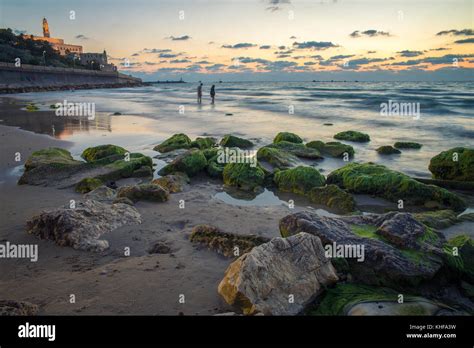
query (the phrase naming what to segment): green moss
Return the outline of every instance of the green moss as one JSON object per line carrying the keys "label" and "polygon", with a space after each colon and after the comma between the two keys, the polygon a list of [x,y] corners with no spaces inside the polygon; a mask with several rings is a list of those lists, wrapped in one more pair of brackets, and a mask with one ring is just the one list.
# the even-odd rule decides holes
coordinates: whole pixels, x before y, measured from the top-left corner
{"label": "green moss", "polygon": [[37,111],[39,110],[39,106],[38,108],[35,104],[31,103],[26,106],[26,111],[32,112]]}
{"label": "green moss", "polygon": [[430,259],[429,261],[429,256],[426,252],[412,249],[399,249],[400,253],[407,258],[417,265],[422,266],[420,265],[425,265],[429,267],[431,264]]}
{"label": "green moss", "polygon": [[245,163],[229,163],[225,165],[223,173],[223,179],[225,184],[231,186],[237,187],[243,190],[249,191],[253,191],[259,187],[264,183],[265,177],[265,172],[259,166],[253,167],[249,164]]}
{"label": "green moss", "polygon": [[[104,181],[111,180],[116,180],[121,178],[125,178],[132,177],[135,171],[145,166],[152,168],[152,160],[151,158],[140,153],[130,153],[128,162],[124,159],[117,160],[105,165],[106,168],[113,169],[111,173],[104,175],[97,176],[98,178]],[[103,160],[99,160],[93,163],[96,164]]]}
{"label": "green moss", "polygon": [[394,145],[395,148],[402,149],[420,149],[422,146],[422,144],[414,142],[396,142]]}
{"label": "green moss", "polygon": [[126,186],[120,187],[117,193],[117,198],[127,198],[134,202],[143,200],[157,202],[166,202],[169,198],[169,192],[161,186],[156,184],[139,184],[141,185]]}
{"label": "green moss", "polygon": [[432,245],[436,245],[439,243],[440,239],[440,238],[435,232],[433,229],[427,226],[426,227],[425,233],[418,237],[418,242],[423,242]]}
{"label": "green moss", "polygon": [[354,211],[356,206],[355,201],[352,195],[341,189],[335,185],[328,185],[324,187],[319,187],[311,189],[308,196],[310,200],[314,203],[324,205],[342,212],[346,213]]}
{"label": "green moss", "polygon": [[429,165],[429,170],[433,173],[433,178],[446,180],[469,181],[474,181],[474,149],[462,147],[457,147],[443,152],[432,158]]}
{"label": "green moss", "polygon": [[298,167],[290,169],[279,171],[275,173],[274,177],[274,181],[278,188],[282,191],[295,193],[304,195],[308,193],[312,188],[317,187],[323,186],[325,183],[325,178],[319,171],[312,167],[298,166]]}
{"label": "green moss", "polygon": [[102,145],[88,148],[83,151],[81,157],[88,162],[94,162],[100,160],[105,160],[107,157],[114,156],[112,161],[124,156],[127,152],[127,150],[119,146],[109,144],[105,145]]}
{"label": "green moss", "polygon": [[186,134],[180,133],[179,134],[175,134],[160,144],[154,147],[154,150],[163,153],[169,152],[178,149],[188,149],[191,145],[192,141],[191,140]]}
{"label": "green moss", "polygon": [[443,248],[445,255],[446,264],[453,274],[472,283],[474,280],[474,241],[467,235],[460,235],[451,239],[445,244]]}
{"label": "green moss", "polygon": [[218,159],[219,155],[215,155],[215,156],[208,160],[208,164],[207,165],[206,170],[209,175],[210,176],[216,178],[222,178],[224,169],[226,163],[218,163]]}
{"label": "green moss", "polygon": [[209,148],[202,150],[202,152],[207,160],[209,160],[214,157],[218,155],[219,151],[219,149],[217,148]]}
{"label": "green moss", "polygon": [[212,137],[198,137],[193,141],[191,142],[190,147],[202,149],[201,150],[212,148],[217,145],[217,139]]}
{"label": "green moss", "polygon": [[221,139],[220,145],[224,147],[236,147],[244,149],[253,147],[254,145],[251,141],[231,135],[225,135],[222,140]]}
{"label": "green moss", "polygon": [[79,164],[80,162],[73,159],[73,158],[69,151],[59,148],[48,148],[33,152],[30,156],[25,163],[25,171],[28,171],[36,167],[46,165],[55,167],[60,168],[69,165]]}
{"label": "green moss", "polygon": [[389,145],[385,145],[378,148],[376,150],[378,154],[383,155],[400,154],[401,152],[399,150]]}
{"label": "green moss", "polygon": [[189,177],[194,176],[206,168],[208,162],[202,151],[196,149],[192,149],[179,156],[169,164],[160,170],[158,174],[161,175],[165,175],[177,172],[181,172],[186,173]]}
{"label": "green moss", "polygon": [[353,157],[355,152],[352,146],[338,142],[329,142],[325,143],[321,141],[312,141],[308,143],[307,142],[306,147],[313,148],[318,150],[325,155],[328,155],[332,157],[339,158],[343,158],[347,154],[348,157],[351,158]]}
{"label": "green moss", "polygon": [[302,144],[289,142],[283,140],[276,143],[265,146],[269,148],[274,148],[279,150],[284,151],[298,157],[310,159],[323,159],[319,150],[312,148],[310,148]]}
{"label": "green moss", "polygon": [[369,142],[371,137],[367,134],[361,132],[349,130],[350,131],[346,131],[338,133],[333,137],[338,140],[343,140],[357,142]]}
{"label": "green moss", "polygon": [[151,184],[155,184],[159,185],[167,190],[171,193],[175,193],[180,192],[183,190],[183,186],[188,183],[189,183],[189,179],[187,175],[183,173],[175,173],[177,174],[172,174],[161,177],[162,178],[154,179]]}
{"label": "green moss", "polygon": [[449,227],[459,222],[456,214],[451,210],[438,210],[432,211],[412,214],[416,219],[425,225],[432,228],[439,229],[444,229]]}
{"label": "green moss", "polygon": [[56,104],[51,104],[50,107],[50,109],[58,109],[60,106]]}
{"label": "green moss", "polygon": [[287,132],[279,132],[275,137],[273,141],[273,143],[277,143],[281,141],[285,141],[293,143],[303,143],[303,142],[302,138],[297,135],[293,133]]}
{"label": "green moss", "polygon": [[285,151],[275,148],[266,146],[259,149],[257,153],[257,159],[260,161],[265,161],[271,164],[278,169],[282,169],[294,166],[299,160],[293,155]]}
{"label": "green moss", "polygon": [[382,165],[350,163],[330,173],[327,180],[328,184],[334,184],[342,188],[347,188],[351,193],[369,194],[381,197],[396,202],[401,199],[408,204],[420,205],[432,201],[437,202],[439,205],[450,208],[456,211],[464,210],[466,206],[465,202],[455,194],[433,185],[427,185],[417,181],[402,173],[391,170]]}
{"label": "green moss", "polygon": [[86,193],[91,191],[98,187],[99,187],[104,184],[103,183],[102,181],[96,178],[85,178],[75,185],[75,191],[79,193]]}
{"label": "green moss", "polygon": [[370,225],[350,225],[351,230],[357,235],[361,237],[375,239],[382,240],[384,239],[380,235],[376,234],[377,228],[376,226]]}

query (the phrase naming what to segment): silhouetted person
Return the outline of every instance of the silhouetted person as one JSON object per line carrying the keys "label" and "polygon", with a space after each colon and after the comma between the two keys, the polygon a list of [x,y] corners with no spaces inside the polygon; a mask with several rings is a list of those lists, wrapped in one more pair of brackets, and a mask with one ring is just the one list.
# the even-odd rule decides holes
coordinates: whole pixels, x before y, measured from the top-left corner
{"label": "silhouetted person", "polygon": [[215,85],[212,85],[210,92],[211,100],[211,104],[214,104],[215,98]]}
{"label": "silhouetted person", "polygon": [[203,84],[201,82],[198,86],[197,91],[197,101],[200,105],[202,102],[202,88]]}

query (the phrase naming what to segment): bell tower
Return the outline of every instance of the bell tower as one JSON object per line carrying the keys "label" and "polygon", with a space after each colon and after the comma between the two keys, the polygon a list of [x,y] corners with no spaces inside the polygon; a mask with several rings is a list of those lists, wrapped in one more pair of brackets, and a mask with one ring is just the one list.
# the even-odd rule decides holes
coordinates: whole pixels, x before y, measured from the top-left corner
{"label": "bell tower", "polygon": [[49,38],[50,36],[49,27],[48,22],[46,18],[43,18],[43,25],[42,23],[43,31],[43,37],[45,37]]}

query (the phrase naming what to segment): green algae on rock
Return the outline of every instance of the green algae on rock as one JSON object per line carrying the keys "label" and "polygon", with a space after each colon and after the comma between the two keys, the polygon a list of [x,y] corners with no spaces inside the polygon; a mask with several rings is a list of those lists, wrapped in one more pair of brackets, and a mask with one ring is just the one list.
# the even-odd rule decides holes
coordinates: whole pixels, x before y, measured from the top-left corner
{"label": "green algae on rock", "polygon": [[178,149],[188,149],[191,145],[192,141],[191,140],[186,134],[180,133],[179,134],[175,134],[160,144],[155,146],[153,150],[163,153],[169,152]]}
{"label": "green algae on rock", "polygon": [[293,143],[303,143],[303,142],[302,138],[295,134],[290,132],[279,132],[275,137],[273,141],[273,143],[277,143],[281,141],[285,141]]}
{"label": "green algae on rock", "polygon": [[75,191],[79,193],[87,193],[103,185],[102,181],[96,178],[85,178],[75,185]]}
{"label": "green algae on rock", "polygon": [[462,279],[464,279],[471,283],[474,283],[474,241],[469,235],[459,235],[447,241],[443,248],[446,258],[446,263],[451,272]]}
{"label": "green algae on rock", "polygon": [[194,176],[206,168],[207,164],[207,160],[202,151],[196,149],[192,149],[182,154],[177,157],[170,163],[161,169],[158,174],[162,176],[177,172],[182,172],[190,176]]}
{"label": "green algae on rock", "polygon": [[308,197],[313,203],[327,206],[333,209],[339,210],[344,213],[348,213],[352,212],[356,210],[356,204],[354,199],[352,195],[335,185],[328,185],[323,187],[316,187],[311,189],[308,194]]}
{"label": "green algae on rock", "polygon": [[298,162],[298,159],[292,154],[282,150],[272,147],[266,146],[259,149],[257,153],[257,159],[260,161],[264,161],[269,163],[275,167],[279,169],[283,169],[295,166]]}
{"label": "green algae on rock", "polygon": [[82,152],[81,157],[88,162],[95,162],[106,158],[112,156],[117,155],[122,159],[127,152],[127,150],[119,146],[108,144],[106,145],[101,145],[93,147],[89,147]]}
{"label": "green algae on rock", "polygon": [[278,188],[282,191],[295,193],[304,195],[308,194],[311,189],[325,185],[325,177],[316,169],[312,167],[298,166],[298,167],[280,171],[276,172],[273,179]]}
{"label": "green algae on rock", "polygon": [[311,141],[306,144],[306,147],[313,148],[319,150],[322,154],[332,156],[330,157],[342,158],[346,156],[349,158],[353,157],[355,152],[352,146],[338,142],[329,142],[325,143],[321,141]]}
{"label": "green algae on rock", "polygon": [[348,130],[350,131],[345,131],[337,133],[334,137],[335,139],[339,140],[343,140],[355,142],[368,142],[370,141],[370,137],[368,134],[356,131]]}
{"label": "green algae on rock", "polygon": [[189,183],[189,177],[185,173],[175,172],[177,173],[167,175],[154,180],[150,183],[159,185],[167,190],[171,193],[175,193],[183,191],[183,186]]}
{"label": "green algae on rock", "polygon": [[276,143],[265,146],[269,148],[274,148],[283,151],[285,151],[295,156],[308,159],[322,159],[322,157],[319,150],[311,148],[299,143],[294,143],[282,140]]}
{"label": "green algae on rock", "polygon": [[213,137],[198,137],[193,141],[191,142],[190,147],[201,149],[201,150],[213,148],[217,143],[217,139]]}
{"label": "green algae on rock", "polygon": [[265,173],[263,169],[258,166],[253,167],[247,163],[229,163],[224,166],[223,176],[224,184],[236,187],[241,189],[245,191],[253,191],[261,187],[265,180]]}
{"label": "green algae on rock", "polygon": [[224,136],[220,142],[220,145],[224,147],[236,147],[244,149],[246,148],[250,148],[254,146],[253,142],[250,141],[239,137],[228,134]]}
{"label": "green algae on rock", "polygon": [[327,179],[327,184],[334,184],[342,188],[348,189],[351,193],[369,194],[384,198],[388,200],[396,202],[401,199],[405,201],[405,203],[415,205],[422,205],[433,202],[442,207],[449,208],[455,211],[460,211],[465,209],[466,203],[457,195],[446,190],[433,185],[426,185],[413,179],[405,174],[391,170],[382,165],[378,165],[369,163],[363,164],[351,163],[330,173]]}
{"label": "green algae on rock", "polygon": [[422,146],[422,144],[415,142],[396,142],[394,145],[395,148],[402,149],[420,149]]}
{"label": "green algae on rock", "polygon": [[59,148],[47,148],[45,149],[39,150],[32,153],[25,163],[25,171],[28,171],[40,166],[48,166],[52,167],[59,168],[70,165],[80,164],[81,162],[73,159],[73,158],[69,151]]}
{"label": "green algae on rock", "polygon": [[390,145],[384,145],[386,146],[381,146],[378,148],[376,150],[378,154],[383,155],[401,154],[401,151],[396,148],[395,148]]}
{"label": "green algae on rock", "polygon": [[161,186],[156,184],[141,184],[139,185],[133,185],[120,187],[117,193],[117,198],[121,198],[124,197],[129,199],[133,202],[141,201],[146,200],[144,201],[164,202],[169,199],[169,192]]}
{"label": "green algae on rock", "polygon": [[446,180],[469,181],[474,181],[474,149],[462,147],[457,147],[440,153],[432,158],[429,165],[429,169],[433,175],[433,178]]}

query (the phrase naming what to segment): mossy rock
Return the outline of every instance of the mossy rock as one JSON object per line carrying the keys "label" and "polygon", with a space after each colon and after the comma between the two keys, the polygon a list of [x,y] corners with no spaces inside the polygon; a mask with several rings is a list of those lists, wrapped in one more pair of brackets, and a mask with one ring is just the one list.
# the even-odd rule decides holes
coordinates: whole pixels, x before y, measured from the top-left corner
{"label": "mossy rock", "polygon": [[[254,247],[269,241],[269,239],[262,237],[251,235],[240,235],[222,232],[216,227],[208,225],[198,225],[193,228],[190,238],[190,242],[204,244],[209,248],[227,257],[238,257],[246,253],[251,251]],[[239,252],[236,254],[236,249]]]}
{"label": "mossy rock", "polygon": [[217,148],[209,148],[202,150],[202,152],[207,160],[209,161],[212,158],[218,155],[219,151],[219,149]]}
{"label": "mossy rock", "polygon": [[389,145],[384,145],[386,146],[380,146],[380,147],[376,149],[377,153],[381,155],[385,155],[400,154],[401,152],[401,151]]}
{"label": "mossy rock", "polygon": [[190,147],[197,148],[202,150],[211,148],[215,147],[217,143],[217,139],[213,137],[198,137],[193,141],[191,142]]}
{"label": "mossy rock", "polygon": [[412,214],[416,219],[425,225],[431,228],[440,229],[444,229],[449,227],[459,222],[457,215],[454,211],[450,210],[437,210],[435,211],[431,211]]}
{"label": "mossy rock", "polygon": [[259,149],[257,153],[257,159],[260,161],[265,161],[276,167],[274,168],[283,169],[295,166],[298,162],[298,159],[292,154],[282,150],[272,147],[266,146]]}
{"label": "mossy rock", "polygon": [[173,174],[167,175],[157,179],[152,180],[152,184],[156,184],[166,189],[171,193],[175,193],[180,192],[183,190],[183,186],[189,183],[190,182],[189,178],[186,174],[182,173],[177,173]]}
{"label": "mossy rock", "polygon": [[422,146],[422,144],[415,142],[396,142],[394,145],[395,148],[400,149],[420,149]]}
{"label": "mossy rock", "polygon": [[225,135],[222,139],[220,143],[221,146],[226,147],[236,147],[244,149],[253,147],[254,146],[253,142],[250,141],[236,136],[230,135]]}
{"label": "mossy rock", "polygon": [[49,166],[59,168],[64,167],[70,165],[74,165],[79,164],[82,162],[74,160],[72,156],[69,151],[59,148],[48,148],[33,152],[30,156],[25,163],[25,172],[41,166]]}
{"label": "mossy rock", "polygon": [[177,172],[181,172],[185,173],[190,177],[194,176],[206,168],[208,162],[202,151],[195,149],[191,149],[185,153],[180,155],[174,159],[171,163],[167,165],[157,173],[162,176]]}
{"label": "mossy rock", "polygon": [[218,161],[219,155],[215,155],[215,156],[208,160],[206,170],[209,176],[214,178],[218,178],[222,179],[223,175],[224,168],[226,164],[227,163],[219,163]]}
{"label": "mossy rock", "polygon": [[282,140],[277,143],[272,144],[265,146],[271,148],[275,148],[279,150],[285,151],[295,156],[308,159],[323,159],[319,150],[311,148],[299,143],[294,143]]}
{"label": "mossy rock", "polygon": [[34,112],[39,110],[39,106],[38,108],[35,104],[31,103],[32,104],[28,104],[26,107],[26,111],[30,112]]}
{"label": "mossy rock", "polygon": [[88,162],[95,162],[113,156],[114,160],[121,158],[124,158],[124,156],[127,152],[127,150],[119,146],[109,144],[103,145],[92,147],[87,148],[82,152],[81,157]]}
{"label": "mossy rock", "polygon": [[474,149],[462,147],[458,147],[442,152],[431,159],[429,166],[429,170],[433,173],[433,178],[446,180],[469,181],[474,181]]}
{"label": "mossy rock", "polygon": [[79,193],[87,193],[103,185],[103,183],[101,180],[94,178],[85,178],[75,185],[75,191]]}
{"label": "mossy rock", "polygon": [[119,188],[117,194],[117,198],[121,198],[124,197],[129,199],[133,202],[141,201],[166,202],[169,198],[169,192],[161,186],[156,184],[139,184],[141,185],[124,186]]}
{"label": "mossy rock", "polygon": [[175,134],[160,144],[155,146],[153,150],[163,153],[169,152],[178,149],[186,149],[190,148],[192,142],[190,138],[185,134],[181,133],[177,134]]}
{"label": "mossy rock", "polygon": [[[117,180],[121,178],[125,178],[132,177],[137,174],[137,170],[141,169],[143,167],[147,167],[152,168],[153,163],[151,158],[140,153],[130,153],[128,160],[124,159],[117,160],[107,164],[103,167],[113,170],[105,175],[100,175],[97,177],[103,181],[112,180]],[[104,159],[93,162],[94,164],[101,163],[99,162],[115,157],[111,156]],[[143,173],[138,172],[139,176],[143,175]],[[146,171],[149,173],[149,170]]]}
{"label": "mossy rock", "polygon": [[316,149],[322,153],[322,154],[337,158],[342,158],[347,155],[350,159],[353,157],[355,152],[353,147],[349,145],[338,142],[329,142],[325,143],[321,141],[312,141],[308,143],[307,142],[306,147]]}
{"label": "mossy rock", "polygon": [[310,190],[308,196],[310,200],[314,203],[327,206],[333,209],[339,210],[344,213],[348,213],[352,212],[356,210],[356,204],[354,199],[352,195],[335,185],[328,185],[323,187],[316,187]]}
{"label": "mossy rock", "polygon": [[143,166],[133,171],[132,175],[130,176],[138,178],[141,177],[152,177],[153,175],[153,169],[149,166],[145,165],[147,166]]}
{"label": "mossy rock", "polygon": [[349,131],[340,132],[335,135],[334,136],[335,139],[356,142],[369,142],[371,137],[367,134],[361,132],[349,130]]}
{"label": "mossy rock", "polygon": [[265,171],[259,166],[252,167],[250,164],[244,163],[229,163],[224,166],[223,176],[224,184],[231,186],[236,187],[245,191],[254,191],[262,186],[265,180]]}
{"label": "mossy rock", "polygon": [[293,133],[289,132],[279,132],[275,137],[273,141],[273,143],[277,143],[283,141],[294,143],[303,143],[303,139],[297,135]]}
{"label": "mossy rock", "polygon": [[319,171],[312,167],[298,166],[298,167],[290,169],[279,171],[276,172],[273,179],[278,188],[282,191],[287,192],[291,192],[299,194],[305,195],[309,193],[311,189],[325,185],[325,178]]}
{"label": "mossy rock", "polygon": [[50,109],[57,109],[61,106],[56,104],[55,104],[51,104],[50,107]]}
{"label": "mossy rock", "polygon": [[426,185],[413,179],[405,174],[391,170],[382,165],[378,165],[369,163],[364,164],[350,163],[330,173],[327,179],[327,184],[333,184],[346,189],[353,193],[368,194],[384,198],[390,201],[397,202],[402,198],[407,204],[418,205],[422,205],[433,202],[442,207],[451,209],[455,211],[465,210],[466,204],[459,196],[446,190],[433,185]]}
{"label": "mossy rock", "polygon": [[469,235],[460,235],[450,239],[444,246],[443,249],[445,253],[446,263],[452,274],[471,283],[474,283],[474,241]]}

